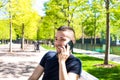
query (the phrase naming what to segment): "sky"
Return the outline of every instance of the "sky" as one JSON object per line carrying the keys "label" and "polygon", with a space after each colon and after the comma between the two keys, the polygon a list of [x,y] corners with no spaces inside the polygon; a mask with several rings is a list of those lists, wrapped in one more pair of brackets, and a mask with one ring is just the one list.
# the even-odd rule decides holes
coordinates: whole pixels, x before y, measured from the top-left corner
{"label": "sky", "polygon": [[[33,7],[37,12],[38,10],[38,12],[40,16],[44,16],[45,14],[44,10],[43,12],[44,4],[46,2],[50,0],[36,0],[33,6]],[[0,11],[0,19],[8,18],[8,16],[6,16],[7,12],[3,9],[4,10]]]}
{"label": "sky", "polygon": [[44,16],[45,14],[44,10],[43,12],[44,4],[46,2],[50,0],[36,0],[35,5],[32,7],[34,8],[38,11],[39,15]]}
{"label": "sky", "polygon": [[[44,3],[50,0],[36,0],[35,5],[33,7],[38,11],[39,15],[44,16],[45,14],[44,10],[43,12],[44,7]],[[91,3],[91,0],[88,1]]]}

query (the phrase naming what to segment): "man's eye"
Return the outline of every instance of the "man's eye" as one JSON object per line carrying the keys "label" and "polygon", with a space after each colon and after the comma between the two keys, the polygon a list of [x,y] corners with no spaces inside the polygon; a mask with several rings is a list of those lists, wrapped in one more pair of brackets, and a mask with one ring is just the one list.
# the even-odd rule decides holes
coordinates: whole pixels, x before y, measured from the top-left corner
{"label": "man's eye", "polygon": [[56,38],[55,40],[57,40]]}
{"label": "man's eye", "polygon": [[65,41],[65,39],[61,39],[61,41]]}
{"label": "man's eye", "polygon": [[59,41],[63,42],[66,40],[62,39]]}

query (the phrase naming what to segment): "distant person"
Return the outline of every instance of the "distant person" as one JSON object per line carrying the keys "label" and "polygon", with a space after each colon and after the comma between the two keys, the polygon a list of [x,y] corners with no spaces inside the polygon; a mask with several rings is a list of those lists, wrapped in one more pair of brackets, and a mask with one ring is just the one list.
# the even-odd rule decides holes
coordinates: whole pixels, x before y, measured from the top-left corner
{"label": "distant person", "polygon": [[35,41],[33,42],[34,46],[34,50],[36,51],[37,41]]}
{"label": "distant person", "polygon": [[36,51],[40,51],[40,42],[38,41],[34,41],[34,50]]}
{"label": "distant person", "polygon": [[37,41],[36,48],[37,51],[40,51],[40,43],[41,42]]}
{"label": "distant person", "polygon": [[[79,76],[80,78],[82,66],[81,61],[72,54],[73,45],[75,42],[75,35],[74,30],[70,27],[62,26],[58,28],[55,36],[55,40],[54,44],[56,48],[56,52],[52,51],[48,51],[43,57],[39,64],[35,69],[33,73],[28,80],[38,80],[41,76],[43,73],[43,77],[42,80],[78,80]],[[67,44],[69,42],[72,44]]]}

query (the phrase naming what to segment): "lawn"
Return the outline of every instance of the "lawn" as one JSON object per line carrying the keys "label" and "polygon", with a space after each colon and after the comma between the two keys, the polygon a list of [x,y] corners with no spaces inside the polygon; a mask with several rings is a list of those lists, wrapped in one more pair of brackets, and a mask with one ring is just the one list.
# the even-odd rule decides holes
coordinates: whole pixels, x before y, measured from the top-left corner
{"label": "lawn", "polygon": [[120,64],[112,63],[114,62],[108,62],[111,64],[117,65],[116,66],[112,68],[107,68],[97,67],[94,65],[99,64],[103,64],[104,61],[101,59],[93,57],[88,56],[84,54],[76,53],[74,55],[79,58],[82,62],[82,66],[84,70],[91,74],[95,76],[100,80],[119,80],[120,78]]}
{"label": "lawn", "polygon": [[[113,62],[109,62],[109,64],[113,64],[117,66],[110,68],[97,67],[94,65],[99,64],[103,64],[104,60],[103,62],[103,59],[95,58],[96,57],[91,57],[85,54],[75,53],[74,54],[75,56],[79,58],[82,62],[82,66],[84,70],[98,78],[100,80],[120,80],[120,64],[117,64]],[[48,46],[46,46],[44,45],[43,47],[50,50],[55,50],[55,49]]]}

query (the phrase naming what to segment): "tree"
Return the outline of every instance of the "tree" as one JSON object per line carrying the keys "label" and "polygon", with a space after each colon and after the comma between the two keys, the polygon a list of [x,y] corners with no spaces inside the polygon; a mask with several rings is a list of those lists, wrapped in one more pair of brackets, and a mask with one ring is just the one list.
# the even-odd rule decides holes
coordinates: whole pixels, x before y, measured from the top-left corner
{"label": "tree", "polygon": [[[54,29],[62,25],[66,25],[71,26],[74,28],[75,28],[77,37],[78,40],[80,37],[80,33],[79,35],[80,31],[79,32],[80,28],[78,30],[78,26],[81,26],[77,24],[77,25],[72,22],[76,22],[77,20],[79,23],[83,21],[78,21],[78,20],[76,13],[79,11],[77,10],[83,6],[83,3],[87,3],[87,0],[83,1],[79,0],[76,1],[72,0],[61,0],[63,1],[50,0],[49,2],[45,4],[46,16],[50,18],[47,18],[47,21],[51,21],[47,24],[50,24],[49,26],[49,28],[51,24],[51,28],[52,26],[53,28]],[[55,30],[54,31],[55,33]]]}
{"label": "tree", "polygon": [[12,10],[11,0],[9,0],[9,9],[10,7],[9,15],[10,27],[10,40],[9,51],[12,52],[12,15],[11,8]]}
{"label": "tree", "polygon": [[106,50],[104,62],[105,65],[108,65],[108,56],[110,53],[110,17],[109,19],[110,15],[110,8],[109,10],[110,1],[109,0],[105,0],[106,8]]}
{"label": "tree", "polygon": [[2,2],[0,0],[0,9],[2,6]]}
{"label": "tree", "polygon": [[[11,2],[12,6],[12,11],[11,9],[13,20],[12,18],[13,22],[13,25],[17,33],[18,38],[21,38],[22,39],[21,48],[23,51],[24,49],[24,41],[25,37],[27,39],[33,39],[31,40],[35,39],[36,39],[36,38],[38,23],[40,19],[40,18],[37,12],[33,10],[32,5],[30,4],[32,4],[31,0],[23,0],[15,1],[17,0],[12,0],[12,4]],[[29,31],[34,30],[33,32],[36,31],[34,32],[36,33],[32,33]],[[8,12],[10,9],[11,8],[8,8]]]}
{"label": "tree", "polygon": [[120,14],[120,1],[115,1],[111,3],[113,3],[113,4],[110,11],[111,15],[110,13],[111,17],[110,15],[111,23],[110,22],[111,27],[111,31],[110,29],[112,36],[110,37],[114,38],[115,41],[117,36],[118,40],[120,37],[120,26],[118,25],[120,25],[119,21],[120,23],[120,19],[119,16],[120,18],[119,12]]}

